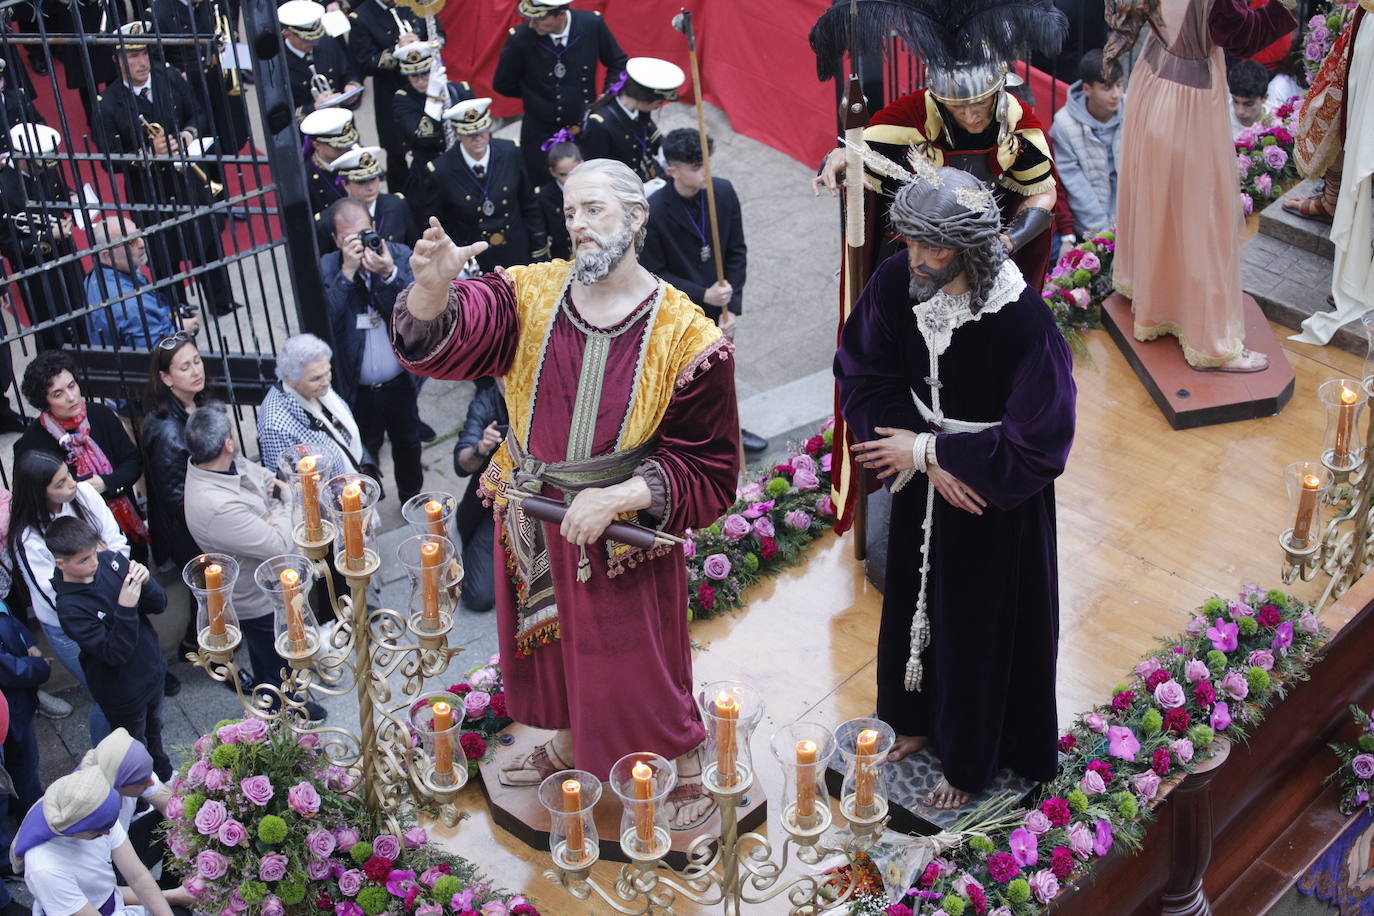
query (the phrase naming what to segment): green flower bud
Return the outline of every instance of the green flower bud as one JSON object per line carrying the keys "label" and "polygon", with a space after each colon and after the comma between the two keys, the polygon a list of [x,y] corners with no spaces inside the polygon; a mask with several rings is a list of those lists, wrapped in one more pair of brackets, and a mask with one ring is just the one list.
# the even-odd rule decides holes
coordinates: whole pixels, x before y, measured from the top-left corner
{"label": "green flower bud", "polygon": [[1242,616],[1236,622],[1238,626],[1240,634],[1245,637],[1252,637],[1258,632],[1259,626],[1255,618]]}
{"label": "green flower bud", "polygon": [[1089,801],[1087,795],[1080,789],[1075,788],[1066,794],[1066,799],[1073,811],[1080,814],[1084,813],[1088,809]]}
{"label": "green flower bud", "polygon": [[790,488],[790,484],[784,477],[774,477],[768,481],[765,487],[766,494],[774,499],[779,498],[787,493]]}
{"label": "green flower bud", "polygon": [[1150,707],[1142,716],[1140,722],[1141,729],[1148,735],[1152,736],[1157,734],[1161,731],[1163,723],[1163,718],[1161,713],[1156,708]]}
{"label": "green flower bud", "polygon": [[359,841],[349,850],[349,855],[355,864],[361,865],[373,856],[373,848],[371,843],[364,841]]}
{"label": "green flower bud", "polygon": [[435,900],[448,901],[455,894],[460,892],[463,888],[458,878],[450,875],[444,875],[437,880],[432,889],[432,895]]}
{"label": "green flower bud", "polygon": [[1214,674],[1218,674],[1225,670],[1227,663],[1227,655],[1219,650],[1213,649],[1208,652],[1206,656],[1206,663],[1208,667]]}
{"label": "green flower bud", "polygon": [[248,881],[239,885],[238,892],[243,901],[251,905],[260,903],[267,893],[268,888],[265,883],[258,881]]}
{"label": "green flower bud", "polygon": [[261,841],[270,845],[278,844],[284,841],[287,835],[287,827],[285,821],[277,815],[265,815],[259,822],[257,831],[258,837]]}
{"label": "green flower bud", "polygon": [[386,889],[379,887],[372,886],[363,888],[356,897],[356,901],[367,916],[377,916],[385,910],[390,899]]}
{"label": "green flower bud", "polygon": [[212,752],[210,758],[211,762],[214,766],[226,769],[232,769],[239,759],[240,751],[238,745],[220,744]]}
{"label": "green flower bud", "polygon": [[1246,671],[1246,679],[1251,692],[1263,692],[1269,688],[1271,681],[1269,673],[1261,667],[1253,666]]}
{"label": "green flower bud", "polygon": [[1010,902],[1017,904],[1024,903],[1030,900],[1031,893],[1028,882],[1022,878],[1017,878],[1010,882],[1006,888],[1005,895]]}
{"label": "green flower bud", "polygon": [[963,916],[966,905],[965,901],[957,895],[952,894],[945,897],[941,902],[941,908],[950,916]]}
{"label": "green flower bud", "polygon": [[1200,609],[1200,616],[1215,617],[1221,615],[1228,607],[1226,600],[1214,597],[1204,602]]}
{"label": "green flower bud", "polygon": [[1202,724],[1198,724],[1189,729],[1188,735],[1195,747],[1205,747],[1214,741],[1214,733],[1212,728],[1208,725]]}
{"label": "green flower bud", "polygon": [[298,878],[294,878],[277,883],[276,894],[283,903],[289,906],[301,903],[304,899],[306,891],[306,882]]}
{"label": "green flower bud", "polygon": [[193,821],[196,815],[206,800],[205,794],[197,792],[185,797],[183,804],[183,818],[188,821]]}

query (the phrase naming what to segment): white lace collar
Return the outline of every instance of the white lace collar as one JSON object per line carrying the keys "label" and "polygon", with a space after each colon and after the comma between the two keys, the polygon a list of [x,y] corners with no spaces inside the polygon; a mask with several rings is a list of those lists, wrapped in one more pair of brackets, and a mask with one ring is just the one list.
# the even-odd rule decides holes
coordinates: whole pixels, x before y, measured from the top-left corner
{"label": "white lace collar", "polygon": [[1000,268],[983,307],[975,314],[970,309],[971,294],[950,295],[940,289],[929,299],[914,305],[912,311],[932,356],[940,356],[949,347],[954,330],[966,323],[997,312],[1008,303],[1018,298],[1026,287],[1025,281],[1016,265],[1009,258]]}

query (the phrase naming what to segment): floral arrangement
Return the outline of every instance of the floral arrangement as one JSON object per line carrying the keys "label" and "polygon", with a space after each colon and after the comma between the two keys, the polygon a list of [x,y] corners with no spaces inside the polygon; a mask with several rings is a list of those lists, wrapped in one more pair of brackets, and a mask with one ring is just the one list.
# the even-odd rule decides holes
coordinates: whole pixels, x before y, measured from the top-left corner
{"label": "floral arrangement", "polygon": [[1081,331],[1101,327],[1100,311],[1102,302],[1112,293],[1112,268],[1115,246],[1114,229],[1106,229],[1089,239],[1084,240],[1063,254],[1051,272],[1041,295],[1054,315],[1056,324],[1075,351],[1082,352]]}
{"label": "floral arrangement", "polygon": [[1314,15],[1308,20],[1303,36],[1303,64],[1307,74],[1307,83],[1311,83],[1323,61],[1330,52],[1349,19],[1354,9],[1358,4],[1358,0],[1334,0],[1326,12]]}
{"label": "floral arrangement", "polygon": [[1369,803],[1374,795],[1374,711],[1367,712],[1352,704],[1350,710],[1360,730],[1356,745],[1342,744],[1331,744],[1331,748],[1341,760],[1341,767],[1329,777],[1328,782],[1339,778],[1341,785],[1341,797],[1339,806],[1342,813],[1350,816]]}
{"label": "floral arrangement", "polygon": [[1218,736],[1239,739],[1313,662],[1324,632],[1309,607],[1280,591],[1247,586],[1237,600],[1209,599],[1186,630],[1136,666],[1131,681],[1116,688],[1110,702],[1085,713],[1060,740],[1060,774],[1043,788],[1040,800],[1013,828],[974,835],[929,865],[901,902],[872,909],[873,899],[856,902],[852,912],[879,912],[892,916],[920,914],[1014,916],[1039,915],[1067,884],[1080,880],[1091,870],[1093,861],[1119,845],[1138,849],[1150,808],[1165,783],[1181,776]]}
{"label": "floral arrangement", "polygon": [[508,712],[499,662],[499,654],[493,654],[486,663],[469,670],[464,681],[447,688],[449,692],[462,698],[464,713],[460,739],[460,745],[466,757],[470,779],[476,775],[479,763],[486,757],[493,739],[513,721]]}
{"label": "floral arrangement", "polygon": [[428,916],[538,916],[538,911],[522,897],[505,894],[478,879],[472,864],[428,846],[426,831],[416,826],[400,837],[374,833],[368,815],[350,791],[355,783],[350,772],[332,764],[320,751],[316,735],[297,736],[284,725],[248,718],[222,722],[195,742],[190,757],[172,782],[165,829],[173,867],[196,902],[196,912],[233,916],[299,916],[332,910],[336,916],[376,916],[388,912]]}
{"label": "floral arrangement", "polygon": [[738,490],[736,503],[716,522],[707,528],[687,532],[686,558],[689,587],[689,619],[709,618],[741,606],[744,591],[752,584],[798,561],[804,548],[834,523],[834,507],[829,494],[834,422],[832,417],[810,438],[790,450],[788,459],[762,472],[756,472],[752,480]]}
{"label": "floral arrangement", "polygon": [[1288,100],[1273,113],[1279,123],[1268,126],[1257,124],[1242,130],[1235,140],[1236,163],[1241,192],[1241,207],[1246,216],[1276,199],[1299,178],[1293,156],[1294,137],[1292,131],[1296,117],[1297,105],[1295,100]]}

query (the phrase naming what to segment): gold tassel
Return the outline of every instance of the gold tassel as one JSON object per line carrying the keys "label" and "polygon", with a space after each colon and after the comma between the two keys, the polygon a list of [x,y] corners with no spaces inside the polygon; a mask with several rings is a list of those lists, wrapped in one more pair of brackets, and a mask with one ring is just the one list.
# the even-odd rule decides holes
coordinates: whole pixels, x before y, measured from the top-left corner
{"label": "gold tassel", "polygon": [[580,558],[578,563],[576,577],[578,582],[586,582],[590,580],[591,576],[590,562],[587,554],[585,544],[580,549]]}

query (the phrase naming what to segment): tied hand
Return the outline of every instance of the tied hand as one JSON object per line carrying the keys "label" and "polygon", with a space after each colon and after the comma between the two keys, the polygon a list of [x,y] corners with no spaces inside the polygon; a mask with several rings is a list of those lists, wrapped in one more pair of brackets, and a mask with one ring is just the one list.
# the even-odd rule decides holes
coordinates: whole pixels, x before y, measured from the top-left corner
{"label": "tied hand", "polygon": [[459,246],[449,237],[436,217],[430,217],[429,226],[414,247],[410,262],[415,282],[407,297],[407,308],[413,317],[419,320],[428,321],[438,317],[445,308],[450,285],[470,259],[479,255],[489,247],[485,241],[479,241],[467,246]]}
{"label": "tied hand", "polygon": [[621,501],[606,488],[589,488],[579,492],[571,502],[560,528],[560,534],[573,545],[586,545],[599,540],[618,512],[622,511]]}
{"label": "tied hand", "polygon": [[883,479],[893,476],[902,471],[915,469],[912,450],[917,434],[907,430],[884,427],[875,427],[875,431],[884,438],[858,443],[852,447],[852,451],[856,459],[865,467],[878,470],[878,478]]}
{"label": "tied hand", "polygon": [[822,188],[828,190],[833,197],[838,193],[845,171],[846,154],[844,149],[836,148],[828,153],[820,173],[811,180],[814,196],[819,196]]}

